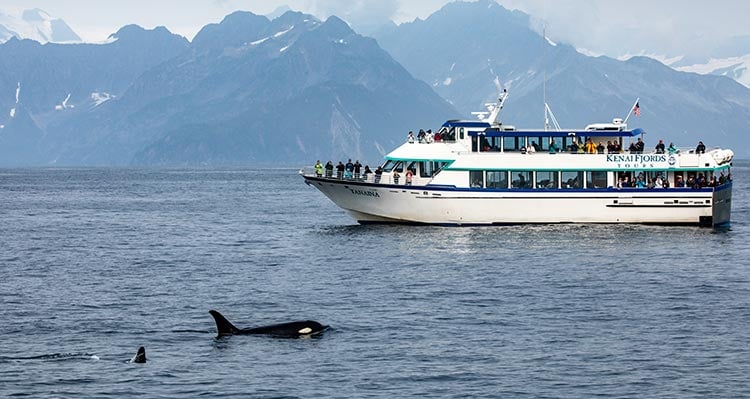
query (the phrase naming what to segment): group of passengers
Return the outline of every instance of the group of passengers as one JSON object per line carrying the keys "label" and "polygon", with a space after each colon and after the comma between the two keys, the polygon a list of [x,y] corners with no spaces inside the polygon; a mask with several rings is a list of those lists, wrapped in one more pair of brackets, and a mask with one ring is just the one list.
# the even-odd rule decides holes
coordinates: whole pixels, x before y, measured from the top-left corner
{"label": "group of passengers", "polygon": [[420,129],[417,134],[415,139],[414,131],[409,131],[407,135],[407,143],[413,143],[417,142],[422,143],[428,143],[446,141],[451,141],[455,140],[455,133],[450,133],[444,130],[437,132],[433,134],[431,129],[426,130]]}
{"label": "group of passengers", "polygon": [[708,178],[705,177],[704,174],[700,173],[696,176],[689,176],[687,182],[683,182],[681,176],[678,176],[678,180],[676,184],[677,187],[692,187],[693,189],[697,189],[705,187],[713,187],[720,186],[732,180],[731,173],[725,176],[723,170],[717,180],[716,175],[712,175]]}
{"label": "group of passengers", "polygon": [[648,178],[647,180],[642,171],[637,176],[634,180],[631,180],[629,175],[620,176],[618,179],[617,188],[630,188],[630,187],[651,189],[658,188],[669,188],[670,184],[669,179],[663,178],[661,174],[657,174],[656,178]]}
{"label": "group of passengers", "polygon": [[[730,172],[726,177],[722,170],[718,179],[712,174],[708,180],[702,172],[695,176],[690,174],[686,182],[681,175],[677,175],[675,181],[675,187],[679,188],[690,187],[694,189],[699,189],[705,187],[713,187],[720,186],[732,180]],[[663,178],[661,174],[657,174],[655,178],[646,178],[641,171],[632,182],[628,173],[618,178],[617,188],[630,188],[630,187],[651,189],[658,188],[670,188],[670,184],[669,179]]]}
{"label": "group of passengers", "polygon": [[[617,140],[613,141],[607,141],[606,147],[601,140],[596,144],[592,138],[587,138],[585,142],[578,140],[567,146],[568,153],[589,154],[614,154],[623,152],[621,145]],[[655,147],[655,154],[662,154],[667,153],[671,155],[679,153],[679,149],[672,142],[667,149],[661,138]],[[629,154],[643,154],[645,147],[645,142],[639,137],[636,141],[631,143],[628,148]],[[536,153],[540,148],[533,140],[529,146],[524,146],[520,148],[521,153],[527,154]],[[695,154],[700,154],[705,153],[705,145],[700,140],[695,150]],[[554,139],[550,141],[549,149],[549,153],[553,154],[559,151]],[[489,151],[489,147],[485,147],[485,151]]]}
{"label": "group of passengers", "polygon": [[364,170],[362,170],[362,166],[358,159],[354,164],[350,158],[346,164],[339,161],[335,167],[330,159],[323,167],[319,159],[314,166],[315,172],[317,177],[322,177],[325,170],[325,177],[332,178],[333,176],[333,170],[336,169],[336,178],[341,179],[366,180],[369,174],[382,174],[382,170],[379,166],[374,173],[367,164],[364,166]]}

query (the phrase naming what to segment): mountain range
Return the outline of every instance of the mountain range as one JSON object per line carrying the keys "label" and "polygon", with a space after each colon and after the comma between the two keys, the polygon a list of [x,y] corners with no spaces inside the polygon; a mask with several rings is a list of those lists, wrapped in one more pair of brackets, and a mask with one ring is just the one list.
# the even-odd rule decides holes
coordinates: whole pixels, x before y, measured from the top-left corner
{"label": "mountain range", "polygon": [[718,146],[731,146],[739,153],[748,154],[741,144],[744,140],[743,133],[750,130],[750,90],[734,81],[723,77],[676,71],[651,58],[634,57],[624,62],[607,57],[591,57],[581,54],[569,45],[556,43],[529,29],[529,15],[516,11],[510,11],[490,0],[482,0],[472,3],[457,2],[448,4],[425,20],[416,20],[376,34],[378,41],[397,60],[416,76],[428,83],[463,114],[482,110],[482,104],[496,97],[498,92],[489,82],[497,78],[511,94],[502,114],[504,122],[523,127],[543,127],[545,98],[563,128],[582,128],[588,123],[609,121],[615,117],[625,117],[639,97],[641,117],[629,117],[629,126],[644,128],[647,132],[646,141],[655,144],[659,138],[686,146],[694,145],[700,140]]}
{"label": "mountain range", "polygon": [[19,16],[8,13],[0,12],[0,44],[6,41],[13,37],[20,39],[31,39],[41,43],[52,42],[80,42],[81,38],[60,18],[54,18],[41,9],[29,9],[23,11]]}
{"label": "mountain range", "polygon": [[738,155],[750,155],[740,144],[750,125],[750,89],[725,77],[679,72],[647,57],[634,57],[626,61],[583,55],[567,44],[559,44],[529,29],[529,15],[503,8],[491,0],[450,3],[426,19],[374,30],[375,39],[359,35],[337,16],[323,20],[291,10],[273,18],[237,11],[216,24],[208,24],[190,41],[161,27],[149,31],[134,25],[123,27],[102,44],[45,44],[13,37],[0,46],[0,165],[272,165],[307,164],[316,161],[356,159],[377,164],[384,153],[403,141],[408,130],[435,128],[446,119],[469,116],[498,95],[494,82],[511,93],[501,119],[519,127],[542,127],[545,97],[564,128],[581,128],[590,122],[601,122],[626,115],[638,97],[642,116],[629,118],[629,126],[645,128],[647,144],[662,139],[691,147],[700,139],[708,144],[733,148]]}
{"label": "mountain range", "polygon": [[[354,33],[345,22],[333,16],[323,22],[309,15],[290,11],[273,20],[247,12],[234,12],[218,24],[206,25],[191,42],[160,27],[150,32],[134,26],[123,27],[108,44],[42,45],[32,41],[12,39],[0,47],[0,109],[15,108],[15,114],[0,132],[0,162],[8,164],[93,165],[274,164],[309,163],[311,159],[381,159],[384,152],[402,140],[407,129],[434,123],[435,115],[457,116],[457,112],[424,83],[414,78],[372,40]],[[14,103],[18,81],[20,85],[20,102]]]}

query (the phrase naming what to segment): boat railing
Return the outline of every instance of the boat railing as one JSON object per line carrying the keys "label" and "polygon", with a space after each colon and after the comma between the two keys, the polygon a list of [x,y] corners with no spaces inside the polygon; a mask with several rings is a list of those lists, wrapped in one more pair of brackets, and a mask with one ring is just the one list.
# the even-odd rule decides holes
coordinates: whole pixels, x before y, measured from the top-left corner
{"label": "boat railing", "polygon": [[349,174],[345,172],[340,174],[335,171],[329,175],[324,172],[322,175],[318,175],[312,170],[304,168],[298,172],[304,176],[317,177],[337,181],[344,181],[361,182],[379,184],[405,184],[405,176],[402,172],[399,177],[395,177],[390,173],[378,175],[374,173],[362,174]]}

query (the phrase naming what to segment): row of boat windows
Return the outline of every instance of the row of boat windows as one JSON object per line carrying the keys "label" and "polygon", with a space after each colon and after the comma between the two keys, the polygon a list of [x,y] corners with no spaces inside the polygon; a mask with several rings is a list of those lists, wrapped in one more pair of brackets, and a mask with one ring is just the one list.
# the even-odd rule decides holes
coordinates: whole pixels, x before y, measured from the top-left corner
{"label": "row of boat windows", "polygon": [[[551,140],[550,136],[532,137],[494,137],[474,136],[472,139],[472,152],[497,151],[510,152],[519,151],[523,148],[527,148],[533,146],[536,151],[548,151]],[[586,142],[586,137],[570,137],[555,138],[555,144],[558,151],[565,151],[572,145],[581,142]],[[620,138],[615,138],[615,141],[620,141]],[[597,138],[601,141],[601,137]]]}
{"label": "row of boat windows", "polygon": [[388,160],[382,167],[383,172],[389,173],[395,170],[400,173],[402,173],[406,170],[411,170],[415,173],[417,173],[417,169],[420,177],[429,178],[434,175],[448,163],[444,161],[398,161]]}
{"label": "row of boat windows", "polygon": [[[469,171],[469,181],[472,188],[517,189],[595,189],[606,188],[613,185],[608,183],[608,175],[613,172],[601,171],[530,171],[486,170]],[[638,172],[646,179],[655,179],[660,176],[666,177],[668,173],[661,171]],[[618,179],[627,176],[630,180],[636,177],[636,172],[618,172]]]}
{"label": "row of boat windows", "polygon": [[[522,189],[526,188],[551,189],[561,188],[566,189],[578,189],[586,187],[595,188],[606,188],[607,180],[607,172],[599,171],[524,171],[492,170],[484,171],[479,170],[475,171],[469,171],[469,179],[472,188],[495,188],[499,189],[516,188]],[[587,183],[584,187],[584,177]]]}

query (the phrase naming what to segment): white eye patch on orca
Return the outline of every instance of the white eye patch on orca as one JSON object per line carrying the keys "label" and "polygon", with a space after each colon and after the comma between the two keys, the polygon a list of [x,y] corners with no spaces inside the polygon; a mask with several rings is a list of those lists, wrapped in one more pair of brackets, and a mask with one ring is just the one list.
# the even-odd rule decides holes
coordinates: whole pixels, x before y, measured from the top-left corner
{"label": "white eye patch on orca", "polygon": [[304,328],[299,330],[298,333],[301,334],[307,334],[312,332],[312,329],[310,327],[306,327]]}

